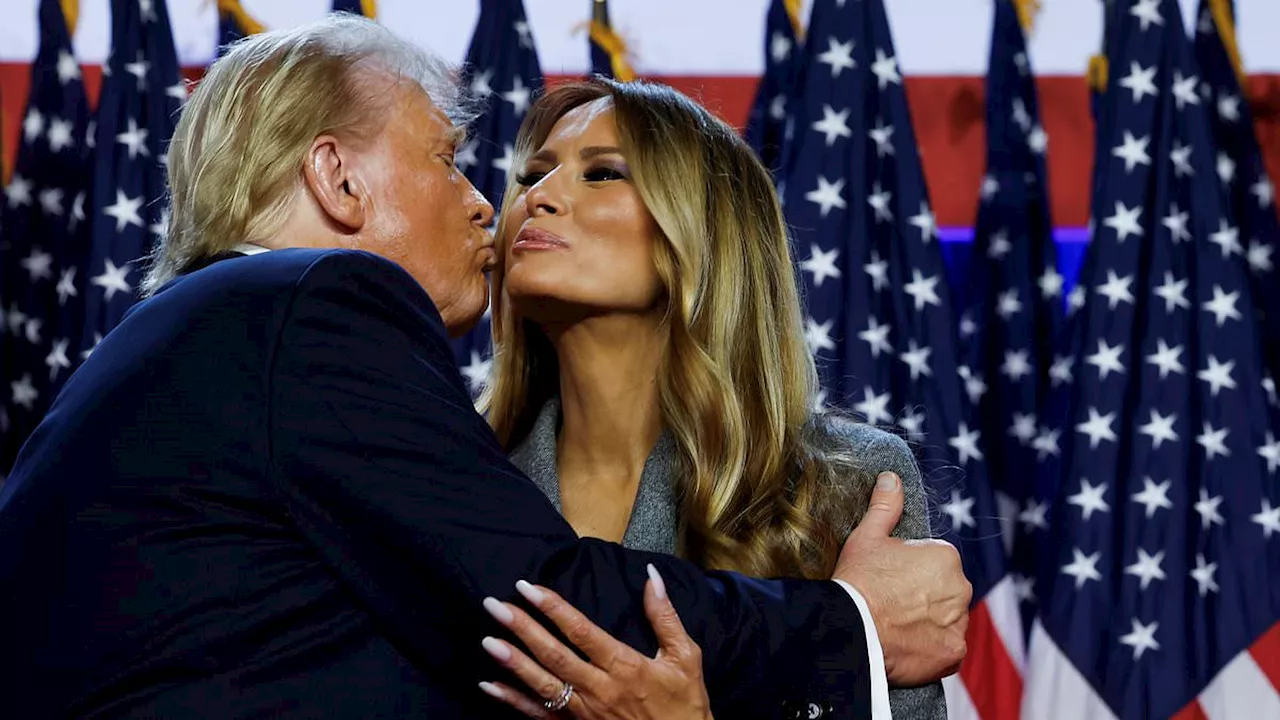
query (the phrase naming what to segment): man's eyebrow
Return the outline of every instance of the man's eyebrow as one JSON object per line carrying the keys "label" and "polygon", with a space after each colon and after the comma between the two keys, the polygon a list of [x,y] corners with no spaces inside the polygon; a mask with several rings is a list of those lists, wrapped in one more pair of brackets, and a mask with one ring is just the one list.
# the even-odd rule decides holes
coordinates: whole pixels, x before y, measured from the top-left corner
{"label": "man's eyebrow", "polygon": [[443,136],[442,141],[447,144],[451,145],[455,147],[462,145],[467,139],[468,133],[467,129],[463,127],[455,127],[450,128]]}

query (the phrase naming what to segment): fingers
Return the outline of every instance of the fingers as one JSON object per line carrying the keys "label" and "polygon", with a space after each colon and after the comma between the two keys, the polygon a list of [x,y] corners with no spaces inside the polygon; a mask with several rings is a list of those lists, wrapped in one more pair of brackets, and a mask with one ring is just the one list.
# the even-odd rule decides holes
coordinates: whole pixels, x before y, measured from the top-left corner
{"label": "fingers", "polygon": [[[519,649],[499,639],[487,637],[482,640],[482,647],[503,666],[512,672],[539,697],[546,701],[558,698],[563,690],[565,681],[545,669]],[[508,701],[511,697],[511,693],[503,693],[501,700]],[[543,717],[550,717],[543,708],[539,700],[536,707],[545,711]],[[482,689],[492,695],[492,687],[487,688],[482,685]],[[576,696],[570,699],[570,708],[576,700]],[[523,712],[530,714],[524,707],[516,707]]]}
{"label": "fingers", "polygon": [[[569,641],[586,655],[597,667],[608,669],[620,654],[636,652],[630,647],[614,638],[596,625],[582,613],[552,590],[520,580],[516,584],[517,591],[536,608],[550,619]],[[536,654],[537,648],[529,646]]]}
{"label": "fingers", "polygon": [[659,653],[668,653],[679,659],[691,659],[696,655],[700,666],[700,649],[687,633],[666,591],[664,580],[653,565],[649,564],[646,569],[650,579],[645,585],[644,606],[646,615],[650,621],[659,642]]}
{"label": "fingers", "polygon": [[550,720],[554,717],[544,708],[542,704],[531,699],[526,695],[504,684],[495,682],[480,682],[479,686],[481,690],[490,696],[508,705],[530,717],[540,720]]}
{"label": "fingers", "polygon": [[[573,651],[516,605],[500,602],[493,598],[486,598],[483,602],[484,608],[499,622],[512,631],[534,656],[541,671],[556,681],[550,693],[543,696],[549,699],[559,693],[561,687],[559,680],[568,681],[576,687],[585,689],[597,686],[607,677],[601,670],[584,661]],[[545,604],[550,604],[550,597],[555,594],[544,588],[537,589],[547,594],[541,601]],[[530,688],[542,695],[542,687],[530,684]],[[523,653],[516,651],[515,658],[528,658]],[[507,661],[491,652],[494,657],[505,665]],[[567,603],[559,599],[559,604],[567,607]],[[556,611],[563,614],[565,609],[561,608]],[[507,643],[501,643],[504,647],[511,648]],[[490,650],[490,645],[485,645],[485,650]],[[522,680],[529,680],[522,675]],[[605,634],[610,641],[615,642]]]}
{"label": "fingers", "polygon": [[877,478],[876,486],[871,495],[869,507],[863,519],[851,536],[888,537],[896,526],[902,514],[904,499],[902,485],[897,475],[891,472],[881,472]]}

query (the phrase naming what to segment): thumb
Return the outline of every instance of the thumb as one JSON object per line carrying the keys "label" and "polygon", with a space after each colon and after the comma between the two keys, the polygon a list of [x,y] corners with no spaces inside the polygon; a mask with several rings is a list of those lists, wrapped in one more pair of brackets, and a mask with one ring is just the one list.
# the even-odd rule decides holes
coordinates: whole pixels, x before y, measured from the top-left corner
{"label": "thumb", "polygon": [[882,471],[879,475],[870,499],[869,507],[863,519],[855,529],[853,534],[870,537],[888,537],[896,526],[903,512],[904,499],[901,481],[895,473]]}
{"label": "thumb", "polygon": [[650,580],[645,584],[644,601],[645,612],[654,630],[661,650],[671,652],[683,647],[690,640],[677,613],[666,592],[665,583],[653,564],[648,564],[646,569]]}

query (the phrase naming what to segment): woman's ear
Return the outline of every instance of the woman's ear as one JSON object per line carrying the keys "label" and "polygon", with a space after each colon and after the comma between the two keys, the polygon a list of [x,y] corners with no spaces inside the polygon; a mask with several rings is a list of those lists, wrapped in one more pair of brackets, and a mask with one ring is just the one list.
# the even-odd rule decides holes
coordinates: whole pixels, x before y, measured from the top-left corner
{"label": "woman's ear", "polygon": [[312,142],[305,159],[303,170],[304,183],[323,213],[345,230],[351,232],[361,230],[366,220],[365,189],[357,179],[354,171],[355,159],[353,148],[331,135],[320,135]]}

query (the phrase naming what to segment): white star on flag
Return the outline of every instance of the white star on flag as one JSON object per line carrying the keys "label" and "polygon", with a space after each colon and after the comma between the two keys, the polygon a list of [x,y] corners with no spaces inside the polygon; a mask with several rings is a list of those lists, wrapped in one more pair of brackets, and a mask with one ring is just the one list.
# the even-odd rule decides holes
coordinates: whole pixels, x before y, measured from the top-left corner
{"label": "white star on flag", "polygon": [[949,516],[952,528],[957,530],[969,526],[976,527],[977,525],[972,514],[972,509],[976,501],[975,498],[966,498],[957,490],[952,489],[950,501],[940,506],[940,511]]}
{"label": "white star on flag", "polygon": [[60,84],[65,85],[70,82],[81,77],[81,70],[74,56],[65,50],[60,51],[57,63],[57,74],[59,78]]}
{"label": "white star on flag", "polygon": [[1122,278],[1117,276],[1113,270],[1107,270],[1108,279],[1106,283],[1097,287],[1096,292],[1108,298],[1108,308],[1114,310],[1120,302],[1134,303],[1134,297],[1130,290],[1130,286],[1134,279],[1132,275],[1128,275]]}
{"label": "white star on flag", "polygon": [[1251,516],[1251,521],[1259,525],[1263,530],[1265,539],[1270,539],[1273,532],[1280,532],[1280,506],[1272,508],[1268,499],[1264,497],[1261,501],[1261,511]]}
{"label": "white star on flag", "polygon": [[1137,428],[1140,433],[1151,437],[1153,449],[1158,449],[1164,440],[1178,441],[1178,436],[1172,427],[1177,417],[1175,412],[1166,417],[1159,414],[1155,409],[1150,409],[1150,422]]}
{"label": "white star on flag", "polygon": [[1269,474],[1275,474],[1280,467],[1280,441],[1275,438],[1272,432],[1268,431],[1266,434],[1266,442],[1257,449],[1258,454],[1266,460]]}
{"label": "white star on flag", "polygon": [[1168,215],[1161,220],[1162,225],[1170,231],[1171,235],[1171,241],[1176,244],[1186,241],[1190,241],[1193,238],[1187,226],[1189,221],[1189,213],[1185,211],[1180,212],[1177,204],[1172,204]]}
{"label": "white star on flag", "polygon": [[1159,508],[1172,509],[1173,504],[1168,497],[1168,492],[1173,482],[1169,480],[1156,484],[1149,476],[1143,480],[1144,486],[1142,491],[1131,496],[1132,501],[1143,505],[1145,509],[1145,515],[1149,520],[1155,513]]}
{"label": "white star on flag", "polygon": [[1236,309],[1235,304],[1241,292],[1224,293],[1221,286],[1215,284],[1213,291],[1213,300],[1202,304],[1204,310],[1213,314],[1218,327],[1222,327],[1228,319],[1241,320],[1243,315]]}
{"label": "white star on flag", "polygon": [[865,417],[865,422],[871,425],[876,425],[882,423],[888,423],[892,421],[892,416],[887,409],[891,398],[888,392],[878,396],[869,385],[864,390],[864,400],[853,405],[853,409]]}
{"label": "white star on flag", "polygon": [[913,297],[915,310],[918,312],[924,309],[925,305],[930,304],[941,307],[941,301],[936,290],[939,280],[939,276],[932,276],[925,279],[919,269],[912,268],[913,278],[912,282],[906,284],[903,288],[905,292]]}
{"label": "white star on flag", "polygon": [[1214,574],[1218,567],[1217,563],[1207,563],[1203,554],[1197,552],[1196,561],[1196,567],[1190,571],[1190,575],[1197,583],[1200,596],[1205,597],[1208,592],[1218,592],[1219,589],[1214,578]]}
{"label": "white star on flag", "polygon": [[106,301],[110,301],[116,292],[132,293],[133,289],[126,279],[130,269],[130,262],[117,267],[110,258],[106,259],[103,273],[90,279],[91,283],[104,289]]}
{"label": "white star on flag", "polygon": [[1230,429],[1225,427],[1215,430],[1207,420],[1203,424],[1203,433],[1196,437],[1196,442],[1204,448],[1207,460],[1213,460],[1216,455],[1230,457],[1230,452],[1224,443]]}
{"label": "white star on flag", "polygon": [[1076,430],[1089,437],[1091,449],[1096,449],[1103,440],[1114,442],[1118,439],[1111,425],[1115,418],[1115,413],[1100,414],[1095,407],[1088,407],[1089,419],[1077,425]]}
{"label": "white star on flag", "polygon": [[470,363],[460,368],[463,375],[466,379],[471,392],[478,392],[484,389],[492,363],[491,359],[483,358],[479,352],[473,350],[470,354]]}
{"label": "white star on flag", "polygon": [[1233,227],[1228,224],[1225,218],[1219,220],[1220,221],[1218,230],[1210,235],[1209,241],[1220,246],[1222,250],[1222,256],[1225,260],[1232,254],[1243,254],[1243,248],[1239,240],[1239,232],[1238,228]]}
{"label": "white star on flag", "polygon": [[881,325],[874,316],[869,316],[868,321],[868,328],[858,333],[857,337],[869,344],[871,355],[877,359],[882,351],[888,355],[893,355],[892,345],[888,341],[888,337],[891,327],[887,324]]}
{"label": "white star on flag", "polygon": [[1104,500],[1103,496],[1107,490],[1108,484],[1104,482],[1096,486],[1092,485],[1087,479],[1081,479],[1080,490],[1077,494],[1068,497],[1067,502],[1081,509],[1084,520],[1089,520],[1094,511],[1109,512],[1110,508],[1108,503]]}
{"label": "white star on flag", "polygon": [[512,104],[514,112],[517,117],[522,117],[530,106],[531,90],[525,87],[520,76],[516,75],[513,79],[513,84],[512,89],[501,94],[502,99]]}
{"label": "white star on flag", "polygon": [[1125,130],[1123,143],[1112,150],[1113,156],[1124,161],[1126,173],[1130,172],[1139,164],[1151,166],[1151,160],[1147,150],[1151,136],[1145,136],[1139,139],[1129,132]]}
{"label": "white star on flag", "polygon": [[1140,204],[1130,209],[1118,200],[1115,204],[1115,214],[1105,219],[1103,223],[1106,227],[1113,228],[1116,232],[1118,241],[1123,243],[1130,234],[1139,237],[1144,236],[1144,231],[1139,221],[1143,209]]}
{"label": "white star on flag", "polygon": [[1120,643],[1133,648],[1133,659],[1138,660],[1146,650],[1159,650],[1161,645],[1154,639],[1154,635],[1160,623],[1154,621],[1148,625],[1143,625],[1135,617],[1131,622],[1132,631],[1120,637]]}
{"label": "white star on flag", "polygon": [[[981,434],[978,429],[970,430],[963,421],[959,426],[956,436],[948,439],[948,444],[958,452],[960,465],[964,465],[971,460],[982,461],[984,457],[978,446]],[[969,507],[975,501],[969,499]],[[953,502],[955,497],[953,493]]]}
{"label": "white star on flag", "polygon": [[52,269],[53,256],[38,247],[32,247],[30,254],[19,263],[27,271],[31,284],[39,280],[52,278]]}
{"label": "white star on flag", "polygon": [[892,198],[892,193],[882,190],[880,183],[877,181],[873,186],[872,192],[868,195],[867,202],[871,206],[875,213],[875,218],[877,222],[891,222],[893,218],[890,202]]}
{"label": "white star on flag", "polygon": [[1019,513],[1018,520],[1030,530],[1045,530],[1049,529],[1049,524],[1047,520],[1048,503],[1032,500],[1028,500],[1026,508]]}
{"label": "white star on flag", "polygon": [[1213,524],[1225,525],[1225,521],[1218,509],[1223,500],[1223,496],[1216,496],[1210,497],[1205,489],[1201,488],[1199,492],[1199,499],[1194,505],[1194,510],[1201,516],[1202,528],[1207,531]]}
{"label": "white star on flag", "polygon": [[116,203],[104,208],[104,213],[116,219],[116,232],[122,232],[127,225],[132,224],[142,228],[143,222],[139,212],[143,202],[143,197],[130,198],[121,190],[117,190],[117,196]]}
{"label": "white star on flag", "polygon": [[833,249],[829,251],[823,251],[815,244],[811,244],[811,257],[799,263],[801,270],[812,273],[814,286],[820,288],[825,278],[841,278],[841,270],[834,265],[839,255],[839,249]]}
{"label": "white star on flag", "polygon": [[936,217],[926,201],[922,201],[920,213],[908,219],[910,224],[920,229],[922,233],[922,239],[926,243],[937,237],[937,230]]}
{"label": "white star on flag", "polygon": [[33,384],[30,374],[25,374],[18,380],[10,383],[11,389],[11,401],[29,411],[34,409],[34,403],[39,397],[39,393]]}
{"label": "white star on flag", "polygon": [[833,79],[839,76],[844,68],[856,68],[856,63],[851,56],[855,43],[851,41],[844,43],[840,43],[833,37],[828,37],[828,50],[818,56],[819,62],[830,66]]}
{"label": "white star on flag", "polygon": [[1178,141],[1174,141],[1174,147],[1170,153],[1170,158],[1174,166],[1176,177],[1190,176],[1194,176],[1194,169],[1190,162],[1190,158],[1193,148],[1191,145],[1181,145]]}
{"label": "white star on flag", "polygon": [[1105,380],[1112,371],[1124,375],[1125,369],[1119,358],[1125,349],[1122,343],[1115,346],[1109,346],[1104,339],[1098,338],[1098,352],[1086,357],[1086,362],[1098,369],[1100,379]]}
{"label": "white star on flag", "polygon": [[825,218],[833,207],[843,209],[847,206],[841,194],[845,181],[842,177],[834,183],[829,182],[824,176],[819,175],[817,179],[819,187],[805,194],[806,199],[819,205],[821,216]]}
{"label": "white star on flag", "polygon": [[1157,353],[1147,356],[1146,361],[1159,367],[1160,378],[1165,379],[1169,372],[1185,373],[1185,369],[1180,360],[1180,356],[1184,348],[1180,345],[1170,348],[1163,339],[1159,339]]}
{"label": "white star on flag", "polygon": [[1208,367],[1197,373],[1197,378],[1209,384],[1212,397],[1216,397],[1222,388],[1235,389],[1237,386],[1231,374],[1235,365],[1235,359],[1224,363],[1219,362],[1215,356],[1211,354],[1207,356]]}
{"label": "white star on flag", "polygon": [[909,366],[912,381],[919,379],[919,375],[932,376],[932,372],[927,361],[932,350],[929,346],[918,347],[915,340],[909,340],[909,350],[901,353],[900,359]]}
{"label": "white star on flag", "polygon": [[876,76],[879,89],[883,90],[890,84],[901,84],[902,80],[897,67],[896,58],[885,54],[883,50],[877,48],[875,52],[876,58],[871,67],[872,73]]}
{"label": "white star on flag", "polygon": [[1096,567],[1101,555],[1100,551],[1087,556],[1077,548],[1073,548],[1073,561],[1062,568],[1062,572],[1075,578],[1075,586],[1078,591],[1090,580],[1100,581],[1102,577]]}
{"label": "white star on flag", "polygon": [[884,126],[881,120],[877,120],[876,126],[869,131],[868,135],[876,144],[877,156],[882,158],[886,156],[895,154],[895,149],[891,139],[895,129],[892,125]]}
{"label": "white star on flag", "polygon": [[1171,272],[1166,271],[1164,283],[1156,288],[1153,292],[1165,301],[1165,309],[1167,313],[1171,313],[1178,308],[1188,309],[1192,306],[1185,295],[1188,285],[1188,280],[1184,279],[1176,281]]}
{"label": "white star on flag", "polygon": [[1140,589],[1145,590],[1154,579],[1165,580],[1166,575],[1160,566],[1164,558],[1164,551],[1158,551],[1154,556],[1149,554],[1143,548],[1137,548],[1138,561],[1124,568],[1125,574],[1134,575],[1140,579]]}
{"label": "white star on flag", "polygon": [[1131,62],[1130,74],[1119,80],[1119,84],[1132,92],[1132,100],[1135,105],[1140,103],[1145,95],[1158,96],[1159,92],[1155,82],[1155,78],[1158,68],[1154,66],[1144,69],[1136,62]]}
{"label": "white star on flag", "polygon": [[834,350],[836,346],[830,335],[833,324],[832,320],[819,324],[811,317],[806,319],[805,337],[811,353],[815,355],[821,350]]}
{"label": "white star on flag", "polygon": [[830,105],[824,104],[823,109],[823,118],[813,123],[811,128],[825,135],[826,146],[831,147],[839,137],[851,137],[852,133],[847,121],[851,111],[847,108],[839,112],[835,111]]}

